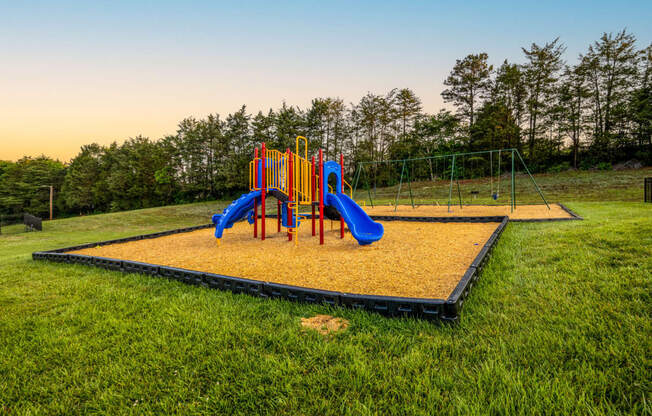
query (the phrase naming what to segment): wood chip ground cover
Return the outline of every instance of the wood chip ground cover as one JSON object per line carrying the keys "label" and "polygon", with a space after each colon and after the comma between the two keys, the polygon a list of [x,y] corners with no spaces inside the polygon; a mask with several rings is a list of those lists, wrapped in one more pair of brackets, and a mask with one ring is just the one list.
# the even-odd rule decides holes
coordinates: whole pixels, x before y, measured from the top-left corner
{"label": "wood chip ground cover", "polygon": [[385,205],[372,207],[368,206],[363,207],[369,215],[417,216],[444,217],[454,216],[459,217],[500,216],[508,216],[512,219],[542,219],[573,218],[570,214],[564,210],[557,204],[550,204],[550,210],[544,205],[518,205],[514,211],[510,213],[510,207],[502,205],[464,205],[461,209],[459,205],[451,205],[449,213],[447,205],[436,206],[428,205],[415,206],[415,209],[410,205],[399,205],[397,209],[393,206],[389,206]]}
{"label": "wood chip ground cover", "polygon": [[332,316],[320,314],[309,318],[301,318],[301,324],[303,327],[312,329],[317,331],[323,335],[326,335],[333,332],[337,332],[345,330],[348,326],[349,322],[342,318],[336,318]]}
{"label": "wood chip ground cover", "polygon": [[216,244],[212,228],[155,238],[80,250],[72,253],[136,261],[298,286],[351,293],[422,298],[447,298],[497,226],[497,223],[421,223],[394,221],[384,222],[385,234],[382,240],[369,246],[359,246],[347,231],[344,239],[339,239],[339,222],[325,221],[325,245],[320,247],[318,236],[312,238],[310,220],[300,226],[298,247],[288,241],[286,232],[277,233],[276,219],[268,219],[266,223],[267,238],[264,242],[252,238],[253,227],[243,221],[226,230],[220,246]]}

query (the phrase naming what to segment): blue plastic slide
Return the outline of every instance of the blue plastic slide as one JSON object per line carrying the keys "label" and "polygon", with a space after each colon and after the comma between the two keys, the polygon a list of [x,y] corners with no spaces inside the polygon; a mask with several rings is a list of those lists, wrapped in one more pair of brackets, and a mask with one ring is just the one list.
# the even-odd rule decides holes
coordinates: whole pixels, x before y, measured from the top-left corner
{"label": "blue plastic slide", "polygon": [[325,195],[326,197],[325,204],[334,206],[342,216],[353,236],[357,240],[360,245],[368,245],[381,239],[384,233],[384,229],[383,225],[372,220],[362,208],[354,201],[346,195],[342,193],[337,194],[329,193]]}
{"label": "blue plastic slide", "polygon": [[231,203],[228,207],[223,210],[222,214],[215,214],[212,218],[213,222],[216,226],[215,233],[215,238],[221,238],[225,228],[231,228],[235,222],[245,219],[249,213],[254,207],[254,201],[260,200],[261,195],[261,191],[259,190],[244,194],[239,198]]}

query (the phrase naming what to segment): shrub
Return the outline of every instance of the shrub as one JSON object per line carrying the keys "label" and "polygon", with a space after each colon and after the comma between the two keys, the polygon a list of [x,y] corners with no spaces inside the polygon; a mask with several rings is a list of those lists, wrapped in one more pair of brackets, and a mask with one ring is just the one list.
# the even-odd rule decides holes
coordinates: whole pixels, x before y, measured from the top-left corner
{"label": "shrub", "polygon": [[596,167],[598,170],[607,171],[612,170],[612,166],[611,163],[607,162],[599,162]]}
{"label": "shrub", "polygon": [[547,169],[548,173],[559,173],[570,169],[570,163],[568,162],[562,162],[562,163],[555,165],[552,166]]}
{"label": "shrub", "polygon": [[593,165],[594,165],[592,160],[582,160],[579,164],[579,169],[582,170],[588,170],[592,169]]}
{"label": "shrub", "polygon": [[643,162],[644,166],[648,166],[652,165],[652,151],[637,151],[634,156],[634,158],[639,160]]}

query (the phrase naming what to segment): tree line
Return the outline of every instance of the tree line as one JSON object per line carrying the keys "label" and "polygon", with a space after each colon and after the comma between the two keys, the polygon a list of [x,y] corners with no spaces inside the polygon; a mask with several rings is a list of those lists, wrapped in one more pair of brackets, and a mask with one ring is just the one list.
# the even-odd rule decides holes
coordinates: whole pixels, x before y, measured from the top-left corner
{"label": "tree line", "polygon": [[0,214],[27,212],[43,215],[47,212],[47,189],[42,185],[54,185],[56,210],[60,215],[123,210],[178,203],[231,197],[246,189],[248,181],[247,167],[255,146],[262,142],[275,149],[293,149],[297,134],[309,138],[309,153],[323,147],[326,160],[336,160],[341,152],[345,156],[345,175],[353,175],[357,163],[439,155],[455,152],[517,147],[534,173],[571,168],[588,169],[635,158],[647,165],[652,164],[652,45],[638,46],[634,35],[624,30],[615,34],[605,33],[571,64],[563,60],[565,48],[559,39],[522,48],[521,62],[504,61],[495,69],[486,53],[471,54],[457,61],[444,82],[443,100],[455,108],[431,114],[424,113],[420,99],[410,88],[394,89],[384,94],[366,94],[356,103],[345,103],[341,98],[315,98],[306,110],[284,103],[279,109],[250,114],[244,106],[225,117],[213,113],[202,119],[188,117],[180,122],[175,133],[156,140],[138,136],[104,146],[95,143],[82,146],[79,153],[67,164],[44,156],[0,163]]}

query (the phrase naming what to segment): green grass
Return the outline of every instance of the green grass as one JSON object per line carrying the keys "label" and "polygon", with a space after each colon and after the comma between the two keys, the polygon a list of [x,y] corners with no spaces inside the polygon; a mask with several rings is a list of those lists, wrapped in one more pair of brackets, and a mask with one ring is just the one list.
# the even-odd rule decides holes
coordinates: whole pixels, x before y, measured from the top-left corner
{"label": "green grass", "polygon": [[[33,251],[204,223],[220,204],[210,203],[160,208],[44,222],[44,232],[0,236],[0,414],[169,414],[566,414],[650,414],[652,361],[652,306],[652,204],[629,202],[580,202],[561,200],[587,220],[550,223],[511,223],[507,227],[482,276],[468,300],[459,325],[450,327],[413,319],[390,319],[366,312],[266,300],[194,287],[160,278],[113,272],[82,266],[31,261]],[[348,330],[328,337],[301,329],[300,318],[326,312],[350,320]]]}
{"label": "green grass", "polygon": [[22,233],[26,232],[26,226],[22,223],[18,224],[5,225],[0,228],[0,236],[4,235],[8,235]]}

